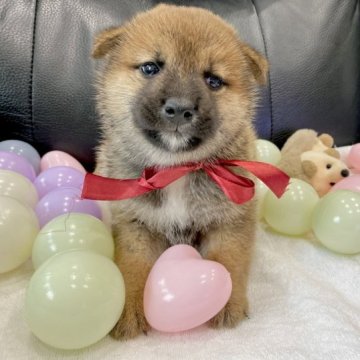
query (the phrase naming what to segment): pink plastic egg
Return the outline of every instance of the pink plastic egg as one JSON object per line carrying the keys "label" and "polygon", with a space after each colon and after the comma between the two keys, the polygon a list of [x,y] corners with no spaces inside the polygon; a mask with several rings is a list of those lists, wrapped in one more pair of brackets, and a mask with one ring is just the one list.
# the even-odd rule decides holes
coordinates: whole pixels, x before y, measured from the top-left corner
{"label": "pink plastic egg", "polygon": [[82,172],[83,173],[87,172],[86,171],[79,161],[77,160],[73,157],[65,152],[59,151],[50,151],[43,156],[41,160],[40,167],[41,165],[41,171],[43,171],[49,168],[57,166],[66,166],[74,168]]}
{"label": "pink plastic egg", "polygon": [[332,187],[331,191],[340,190],[349,190],[353,191],[360,192],[360,175],[352,175],[346,178],[345,178],[336,184]]}
{"label": "pink plastic egg", "polygon": [[349,153],[347,157],[347,165],[351,168],[353,168],[357,170],[360,170],[360,143],[352,146]]}

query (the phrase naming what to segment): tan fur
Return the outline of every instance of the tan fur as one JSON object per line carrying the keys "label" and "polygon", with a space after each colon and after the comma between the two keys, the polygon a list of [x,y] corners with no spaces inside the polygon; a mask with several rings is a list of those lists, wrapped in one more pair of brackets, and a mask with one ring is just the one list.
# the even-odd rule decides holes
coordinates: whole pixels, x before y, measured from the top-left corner
{"label": "tan fur", "polygon": [[[295,132],[285,143],[281,151],[281,158],[278,167],[287,173],[291,177],[297,178],[307,182],[313,186],[320,196],[324,195],[330,190],[332,186],[344,177],[340,174],[342,170],[348,170],[346,165],[340,159],[340,154],[336,149],[329,147],[334,144],[333,138],[327,134],[318,135],[314,130],[308,129],[302,129]],[[331,165],[331,169],[327,169],[327,165]]]}
{"label": "tan fur", "polygon": [[[344,178],[340,173],[344,170],[348,170],[347,165],[336,157],[331,156],[326,153],[317,151],[308,151],[301,154],[300,159],[304,173],[306,177],[306,181],[310,183],[321,197],[328,193],[331,190],[332,186]],[[328,166],[332,166],[329,169]]]}
{"label": "tan fur", "polygon": [[[324,147],[330,148],[334,146],[334,141],[333,137],[328,134],[325,133],[320,135],[319,134],[318,138]],[[313,148],[313,150],[318,150],[314,148]]]}
{"label": "tan fur", "polygon": [[123,31],[123,28],[116,27],[108,29],[104,32],[103,32],[97,36],[93,49],[92,56],[97,59],[98,59],[106,55],[121,39],[121,35]]}
{"label": "tan fur", "polygon": [[319,136],[317,132],[311,129],[302,129],[297,131],[292,135],[290,136],[284,145],[281,150],[281,160],[277,166],[288,174],[289,176],[301,179],[301,180],[308,181],[308,177],[304,174],[300,158],[301,154],[307,151],[316,151],[332,153],[333,157],[339,154],[335,149],[331,149],[325,144],[334,144],[331,136],[327,134],[323,134]]}
{"label": "tan fur", "polygon": [[[98,80],[98,109],[101,115],[103,139],[97,153],[97,174],[116,178],[138,178],[145,166],[163,167],[198,161],[212,162],[217,159],[233,159],[254,160],[255,149],[254,145],[255,135],[252,124],[257,95],[257,85],[265,82],[267,74],[267,62],[254,50],[239,40],[234,29],[209,11],[197,8],[162,5],[141,14],[120,28],[113,28],[102,33],[97,38],[93,52],[94,58],[104,57],[106,61]],[[214,326],[234,326],[243,318],[247,308],[246,286],[255,226],[255,201],[240,206],[229,201],[214,182],[202,171],[187,175],[177,184],[151,194],[111,204],[114,236],[116,240],[116,261],[124,276],[126,287],[126,300],[124,312],[111,334],[118,339],[127,339],[149,329],[143,313],[143,289],[148,274],[154,262],[168,246],[183,242],[196,246],[205,257],[221,262],[230,271],[233,282],[233,291],[227,306],[210,322]],[[170,84],[176,83],[175,92],[197,85],[205,96],[201,101],[211,101],[217,109],[219,126],[211,138],[192,151],[172,152],[156,147],[146,140],[134,123],[134,102],[152,80],[153,90],[151,94],[158,92],[167,77],[171,79]],[[158,57],[165,63],[165,70],[154,80],[145,79],[138,69],[139,65]],[[206,89],[203,76],[209,70],[225,80],[226,86],[215,92]],[[177,191],[181,194],[181,214],[167,214],[167,210],[176,200]],[[183,96],[189,95],[183,90]]]}
{"label": "tan fur", "polygon": [[328,148],[330,149],[327,149],[323,152],[326,153],[328,155],[340,160],[340,154],[338,150],[337,152],[337,150],[333,148]]}
{"label": "tan fur", "polygon": [[286,163],[288,159],[292,159],[303,152],[312,150],[317,151],[326,151],[333,146],[334,142],[332,137],[328,134],[324,134],[318,135],[318,133],[311,129],[301,129],[298,130],[288,138],[281,150],[284,160]]}
{"label": "tan fur", "polygon": [[306,177],[311,179],[315,174],[317,171],[317,167],[313,161],[309,160],[304,160],[300,163],[302,163],[302,168],[304,173]]}

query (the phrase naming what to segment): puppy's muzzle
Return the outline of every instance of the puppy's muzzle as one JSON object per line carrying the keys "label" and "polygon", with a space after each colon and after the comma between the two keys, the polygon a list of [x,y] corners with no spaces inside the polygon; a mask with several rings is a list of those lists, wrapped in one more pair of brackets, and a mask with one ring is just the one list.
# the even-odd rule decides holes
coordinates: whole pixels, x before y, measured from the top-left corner
{"label": "puppy's muzzle", "polygon": [[196,105],[192,101],[185,98],[174,98],[174,97],[166,100],[160,111],[162,119],[166,121],[170,122],[178,126],[186,124],[191,123],[197,115],[198,109]]}

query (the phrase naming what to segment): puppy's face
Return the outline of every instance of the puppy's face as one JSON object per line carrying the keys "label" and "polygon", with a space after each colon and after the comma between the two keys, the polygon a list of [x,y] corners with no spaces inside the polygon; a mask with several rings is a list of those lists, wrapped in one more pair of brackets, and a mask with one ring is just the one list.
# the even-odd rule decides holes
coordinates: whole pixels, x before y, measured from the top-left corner
{"label": "puppy's face", "polygon": [[148,12],[139,15],[123,27],[110,29],[100,34],[96,40],[93,56],[97,58],[106,56],[108,61],[100,79],[99,109],[103,114],[104,126],[113,143],[122,138],[126,144],[145,156],[157,158],[161,163],[173,163],[179,161],[193,161],[217,156],[220,150],[243,136],[246,143],[252,117],[255,99],[255,88],[258,83],[265,82],[267,70],[267,63],[261,56],[238,39],[233,29],[218,17],[203,9],[180,7],[161,5]]}

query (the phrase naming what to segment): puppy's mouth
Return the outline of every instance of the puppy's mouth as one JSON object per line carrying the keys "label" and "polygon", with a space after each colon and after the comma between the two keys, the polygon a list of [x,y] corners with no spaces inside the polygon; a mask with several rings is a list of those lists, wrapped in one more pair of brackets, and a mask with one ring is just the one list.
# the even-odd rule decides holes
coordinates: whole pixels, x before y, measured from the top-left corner
{"label": "puppy's mouth", "polygon": [[154,145],[163,149],[167,150],[171,152],[181,152],[190,151],[195,149],[202,143],[202,139],[196,136],[191,136],[182,134],[178,129],[171,131],[165,131],[155,130],[143,129],[143,132],[146,138]]}

